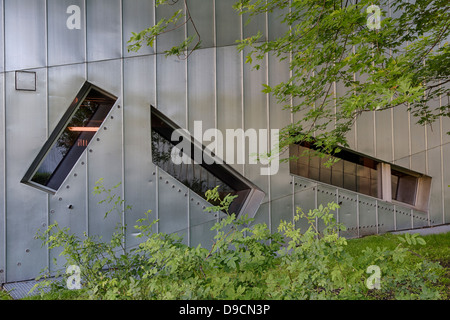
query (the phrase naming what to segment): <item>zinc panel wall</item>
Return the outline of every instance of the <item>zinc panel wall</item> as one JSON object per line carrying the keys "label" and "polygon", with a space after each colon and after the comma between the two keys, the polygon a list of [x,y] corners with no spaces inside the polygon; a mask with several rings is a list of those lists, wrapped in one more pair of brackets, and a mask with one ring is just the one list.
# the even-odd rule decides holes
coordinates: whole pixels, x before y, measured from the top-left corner
{"label": "zinc panel wall", "polygon": [[0,75],[0,283],[5,283],[6,267],[6,200],[6,190],[5,186],[6,180],[5,160],[6,156],[5,149],[5,124],[6,126],[5,117],[4,88],[4,75],[2,72]]}
{"label": "zinc panel wall", "polygon": [[7,71],[42,67],[46,65],[47,56],[46,47],[46,40],[47,36],[46,29],[46,0],[5,0],[4,12],[5,26],[5,68]]}
{"label": "zinc panel wall", "polygon": [[124,104],[124,175],[123,179],[126,205],[132,206],[132,210],[128,212],[125,217],[125,221],[129,227],[127,230],[127,247],[132,247],[137,245],[137,239],[130,234],[137,232],[133,227],[138,219],[142,218],[143,214],[149,210],[152,210],[150,217],[151,222],[155,218],[157,213],[156,196],[156,188],[157,184],[156,173],[156,167],[152,162],[152,158],[150,138],[151,127],[150,126],[150,105],[155,105],[155,93],[154,66],[155,56],[151,55],[149,56],[126,58],[123,65],[124,73]]}
{"label": "zinc panel wall", "polygon": [[47,265],[47,254],[42,254],[41,243],[34,239],[36,232],[47,225],[48,195],[42,192],[24,185],[20,183],[23,175],[47,138],[47,94],[46,69],[34,70],[37,74],[36,92],[15,91],[15,72],[8,72],[5,76],[6,135],[6,224],[6,242],[7,250],[6,255],[7,281],[35,278],[37,272]]}
{"label": "zinc panel wall", "polygon": [[122,57],[122,45],[121,41],[122,37],[122,18],[121,14],[122,10],[122,0],[86,0],[87,14],[87,57],[88,61],[102,60],[118,58]]}
{"label": "zinc panel wall", "polygon": [[127,48],[129,44],[128,42],[133,32],[138,32],[154,25],[155,14],[154,1],[152,0],[125,0],[123,3],[123,48],[124,56],[127,57],[139,55],[145,55],[154,53],[155,49],[149,46],[142,47],[137,53],[133,52],[128,52]]}
{"label": "zinc panel wall", "polygon": [[[48,65],[52,66],[57,65],[80,63],[86,61],[86,36],[85,27],[86,23],[85,18],[85,0],[47,0],[48,6],[47,12],[48,20]],[[67,13],[68,8],[73,5],[80,7],[80,16],[72,16],[72,14],[78,14],[71,11],[73,13]],[[75,19],[79,18],[80,29],[69,29],[66,22],[72,23]]]}

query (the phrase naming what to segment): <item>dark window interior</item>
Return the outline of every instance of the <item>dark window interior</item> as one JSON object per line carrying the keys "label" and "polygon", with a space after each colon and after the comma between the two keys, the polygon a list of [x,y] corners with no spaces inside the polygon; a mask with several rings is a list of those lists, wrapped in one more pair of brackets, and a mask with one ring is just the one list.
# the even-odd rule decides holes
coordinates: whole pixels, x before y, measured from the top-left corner
{"label": "dark window interior", "polygon": [[[251,196],[253,190],[257,190],[258,196],[263,193],[259,189],[229,166],[225,163],[221,164],[203,161],[199,165],[193,161],[190,165],[184,163],[177,165],[172,162],[171,157],[172,148],[181,141],[171,141],[173,131],[181,128],[156,108],[151,107],[152,136],[151,137],[153,162],[158,166],[205,199],[205,192],[209,189],[219,186],[218,190],[222,197],[228,194],[238,195],[230,207],[229,212],[239,214],[249,196]],[[194,143],[194,138],[190,135],[191,143],[191,148],[190,157],[198,152],[202,153],[205,147]]]}
{"label": "dark window interior", "polygon": [[32,173],[27,173],[31,178],[25,180],[29,181],[55,191],[57,191],[94,136],[99,129],[115,103],[117,99],[98,88],[86,83],[64,116],[40,153],[31,168]]}
{"label": "dark window interior", "polygon": [[377,162],[369,158],[365,158],[359,155],[351,153],[347,151],[343,151],[339,154],[339,158],[337,162],[332,161],[333,165],[328,165],[331,156],[320,155],[314,150],[302,145],[293,145],[291,148],[291,155],[295,155],[299,159],[291,161],[291,173],[332,185],[375,197],[378,197],[378,183]]}

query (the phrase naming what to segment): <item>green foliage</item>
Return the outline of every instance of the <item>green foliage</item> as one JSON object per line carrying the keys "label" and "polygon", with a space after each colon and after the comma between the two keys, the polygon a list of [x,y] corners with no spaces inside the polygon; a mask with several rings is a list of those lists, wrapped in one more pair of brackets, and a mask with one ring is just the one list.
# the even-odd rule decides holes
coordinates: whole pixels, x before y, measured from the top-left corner
{"label": "green foliage", "polygon": [[[291,76],[285,81],[271,85],[263,84],[262,93],[274,95],[282,108],[301,114],[301,120],[281,129],[279,149],[283,149],[294,143],[305,142],[315,143],[318,148],[329,155],[339,151],[339,146],[347,146],[347,135],[357,118],[367,112],[387,110],[402,105],[423,125],[431,124],[442,116],[449,117],[449,99],[450,48],[447,41],[450,35],[450,12],[447,0],[418,0],[413,2],[401,0],[364,0],[352,1],[330,0],[236,0],[234,7],[237,14],[245,15],[248,21],[260,15],[271,14],[274,22],[282,25],[278,30],[286,30],[276,38],[269,40],[260,32],[242,39],[237,39],[237,49],[246,52],[245,62],[253,65],[258,70],[264,59],[271,55],[288,64]],[[199,47],[200,35],[189,12],[188,1],[184,0],[186,15],[179,10],[169,17],[164,17],[151,27],[131,36],[129,50],[137,51],[144,45],[153,46],[155,38],[191,22],[197,35],[182,40],[179,45],[165,51],[166,55],[186,55]],[[381,24],[379,29],[370,29],[368,20],[371,15],[367,10],[372,4],[381,8]],[[160,0],[156,5],[172,5],[179,1]],[[442,98],[440,107],[431,107],[429,102]],[[195,45],[191,45],[195,38],[199,38]],[[335,85],[342,89],[336,93]]]}
{"label": "green foliage", "polygon": [[[190,247],[182,243],[182,238],[175,234],[155,233],[154,226],[157,221],[150,221],[150,211],[134,226],[142,241],[137,248],[128,251],[122,246],[126,227],[119,225],[108,243],[92,236],[77,237],[55,223],[38,237],[51,249],[62,248],[61,255],[65,257],[68,265],[80,266],[83,287],[78,296],[88,299],[260,299],[440,299],[440,292],[432,284],[438,280],[439,265],[423,259],[408,264],[404,263],[413,253],[412,248],[425,245],[425,241],[417,235],[406,235],[398,237],[396,247],[368,247],[355,254],[350,254],[347,249],[348,241],[338,234],[346,228],[335,220],[334,211],[340,206],[331,203],[305,213],[299,207],[293,221],[281,221],[277,232],[271,233],[266,224],[256,224],[246,216],[239,217],[227,211],[235,196],[228,195],[221,200],[217,188],[206,193],[207,199],[218,204],[204,211],[227,213],[212,229],[216,233],[213,244],[209,250],[200,246]],[[374,265],[381,269],[380,289],[370,289],[366,288],[367,268]],[[95,193],[107,195],[101,203],[108,202],[117,209],[124,200],[116,196],[99,181]],[[46,281],[44,285],[50,285],[53,297],[68,296],[65,282]],[[305,219],[309,225],[305,231],[296,227],[300,219]]]}
{"label": "green foliage", "polygon": [[[425,125],[432,123],[441,116],[448,116],[448,99],[450,88],[444,85],[449,82],[450,58],[450,48],[446,40],[450,34],[450,17],[448,0],[423,0],[411,2],[401,0],[385,1],[360,0],[355,2],[335,0],[326,1],[316,0],[238,0],[234,7],[242,14],[253,17],[271,12],[285,28],[285,33],[275,39],[268,41],[258,34],[239,41],[238,49],[247,51],[246,62],[253,64],[256,69],[268,55],[272,55],[289,64],[291,76],[288,80],[271,86],[265,84],[262,92],[274,95],[285,108],[302,114],[302,120],[286,127],[281,133],[282,137],[281,148],[302,141],[320,141],[323,150],[330,154],[337,145],[347,145],[346,136],[357,117],[366,112],[386,110],[401,105],[406,106],[416,118],[418,123]],[[371,5],[378,5],[381,9],[381,29],[371,30],[368,26],[368,14],[365,10]],[[446,99],[441,107],[431,108],[427,103],[442,96]],[[344,88],[344,92],[335,93],[334,83]],[[392,17],[388,17],[387,10],[392,11]]]}

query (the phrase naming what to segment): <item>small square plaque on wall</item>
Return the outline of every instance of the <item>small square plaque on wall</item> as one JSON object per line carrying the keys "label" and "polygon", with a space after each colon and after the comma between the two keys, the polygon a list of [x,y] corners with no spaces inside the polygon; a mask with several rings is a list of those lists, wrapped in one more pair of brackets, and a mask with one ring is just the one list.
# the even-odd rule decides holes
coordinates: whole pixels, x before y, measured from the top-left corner
{"label": "small square plaque on wall", "polygon": [[15,84],[16,90],[27,91],[36,91],[36,72],[24,71],[16,71],[15,76]]}

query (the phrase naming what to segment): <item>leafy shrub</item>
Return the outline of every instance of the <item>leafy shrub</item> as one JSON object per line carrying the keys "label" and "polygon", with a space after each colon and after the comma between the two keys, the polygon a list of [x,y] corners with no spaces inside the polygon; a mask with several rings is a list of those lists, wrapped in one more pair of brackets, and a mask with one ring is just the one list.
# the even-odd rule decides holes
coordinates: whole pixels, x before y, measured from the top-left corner
{"label": "leafy shrub", "polygon": [[[153,226],[157,221],[150,221],[150,211],[135,226],[142,240],[138,248],[127,250],[122,246],[126,226],[118,225],[109,243],[103,243],[100,238],[84,235],[83,240],[71,234],[69,228],[59,228],[57,223],[49,227],[40,237],[50,249],[61,247],[68,264],[80,266],[83,289],[79,293],[90,299],[302,299],[439,299],[439,292],[431,285],[436,279],[439,265],[422,260],[414,264],[403,264],[406,257],[411,254],[410,245],[416,244],[425,245],[425,241],[416,235],[399,237],[399,244],[395,249],[377,248],[368,248],[355,258],[346,251],[347,240],[339,235],[339,230],[345,230],[345,226],[337,223],[332,212],[339,207],[334,202],[305,213],[299,208],[292,222],[281,221],[277,232],[271,233],[266,224],[255,224],[247,217],[237,217],[227,210],[235,197],[229,195],[221,199],[216,188],[206,193],[207,199],[217,205],[205,210],[216,212],[220,210],[227,213],[226,217],[215,224],[212,230],[217,231],[210,251],[200,246],[190,247],[182,243],[182,238],[175,234],[155,233]],[[99,194],[106,193],[105,201],[113,204],[113,209],[119,213],[123,199],[112,194],[113,189],[105,189],[100,180],[95,191]],[[379,288],[369,289],[366,282],[369,278],[368,266],[377,266],[381,272]],[[296,227],[298,219],[307,219],[309,227],[304,231]],[[317,229],[317,221],[326,226],[322,230]],[[52,288],[61,289],[64,283]]]}

